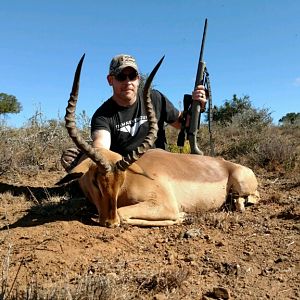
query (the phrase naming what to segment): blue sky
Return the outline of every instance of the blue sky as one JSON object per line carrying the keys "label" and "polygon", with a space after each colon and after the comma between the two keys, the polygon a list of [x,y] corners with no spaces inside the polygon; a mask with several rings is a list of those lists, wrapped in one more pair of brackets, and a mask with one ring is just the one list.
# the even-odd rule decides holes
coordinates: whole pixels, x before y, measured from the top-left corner
{"label": "blue sky", "polygon": [[197,0],[105,1],[54,0],[50,1],[32,0],[2,0],[0,10],[0,92],[14,95],[22,103],[23,109],[21,113],[8,115],[7,122],[9,126],[22,126],[37,110],[41,110],[47,119],[63,117],[77,63],[84,52],[86,56],[82,73],[78,107],[78,112],[85,110],[90,117],[98,106],[112,94],[106,80],[108,66],[112,56],[123,53],[135,55],[142,73],[149,73],[158,60],[165,54],[165,59],[155,79],[155,87],[165,94],[178,108],[184,93],[190,93],[194,85],[204,22],[208,18],[208,26],[204,56],[210,75],[214,105],[221,105],[235,93],[240,97],[248,95],[254,106],[260,108],[269,108],[275,123],[288,112],[300,112],[300,1],[296,0],[243,0]]}

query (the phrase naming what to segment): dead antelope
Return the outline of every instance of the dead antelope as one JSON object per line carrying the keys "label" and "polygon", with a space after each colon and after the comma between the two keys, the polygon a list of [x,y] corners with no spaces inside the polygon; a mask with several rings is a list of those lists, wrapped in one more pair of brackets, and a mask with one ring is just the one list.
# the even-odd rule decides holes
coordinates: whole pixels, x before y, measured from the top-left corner
{"label": "dead antelope", "polygon": [[81,138],[76,128],[75,119],[75,110],[78,97],[80,74],[84,55],[78,64],[75,75],[71,94],[66,111],[65,119],[68,133],[78,148],[86,154],[81,161],[60,183],[64,183],[71,179],[78,178],[80,187],[86,196],[97,208],[99,215],[99,221],[102,226],[112,227],[127,224],[142,226],[163,226],[181,223],[188,212],[205,211],[219,208],[224,204],[229,193],[234,195],[238,210],[244,210],[244,201],[255,202],[260,198],[257,190],[257,180],[252,170],[244,166],[227,161],[221,158],[217,158],[192,154],[178,154],[156,149],[150,149],[155,142],[157,130],[156,120],[153,110],[149,92],[151,83],[162,61],[158,63],[146,81],[144,91],[144,98],[150,130],[144,142],[134,151],[126,157],[106,149],[93,148]]}

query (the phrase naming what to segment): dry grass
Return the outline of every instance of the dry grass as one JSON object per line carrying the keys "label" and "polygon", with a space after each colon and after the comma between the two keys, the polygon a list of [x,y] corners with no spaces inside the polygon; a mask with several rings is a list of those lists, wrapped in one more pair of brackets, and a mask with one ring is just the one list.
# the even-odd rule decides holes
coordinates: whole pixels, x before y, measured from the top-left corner
{"label": "dry grass", "polygon": [[[37,112],[28,122],[27,125],[21,128],[11,128],[4,126],[0,126],[0,149],[2,154],[0,158],[0,174],[13,173],[11,174],[21,173],[23,174],[27,172],[31,174],[35,173],[36,174],[41,170],[61,170],[60,159],[63,150],[72,145],[73,145],[64,126],[64,122],[60,120],[44,120],[41,112]],[[89,139],[89,127],[84,127],[81,132],[83,136]],[[79,118],[78,123],[85,123]]]}
{"label": "dry grass", "polygon": [[66,279],[46,286],[34,277],[28,278],[28,282],[25,288],[18,285],[18,278],[19,272],[23,267],[23,262],[19,263],[19,268],[15,274],[10,274],[10,264],[11,252],[8,248],[6,257],[2,262],[0,294],[0,299],[5,300],[35,300],[42,299],[65,300],[63,299],[78,300],[88,299],[91,300],[112,300],[116,299],[121,300],[134,299],[153,299],[154,296],[160,293],[164,295],[176,295],[177,291],[189,277],[189,270],[175,267],[165,268],[156,273],[150,274],[143,272],[132,274],[125,270],[119,275],[115,273],[106,273],[81,276],[75,278],[66,274]]}
{"label": "dry grass", "polygon": [[175,268],[170,268],[172,269],[161,270],[159,273],[151,275],[147,274],[143,276],[137,277],[136,280],[139,286],[139,291],[143,291],[148,293],[151,291],[157,293],[161,292],[166,293],[171,293],[178,288],[188,279],[189,275],[188,270]]}

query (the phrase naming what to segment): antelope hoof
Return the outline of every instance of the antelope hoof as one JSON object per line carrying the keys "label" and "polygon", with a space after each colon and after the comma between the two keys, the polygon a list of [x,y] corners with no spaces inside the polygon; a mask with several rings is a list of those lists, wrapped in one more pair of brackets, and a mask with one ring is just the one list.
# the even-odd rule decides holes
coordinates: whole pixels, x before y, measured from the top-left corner
{"label": "antelope hoof", "polygon": [[188,219],[188,214],[184,212],[180,212],[178,215],[178,220],[177,218],[176,224],[181,224]]}
{"label": "antelope hoof", "polygon": [[117,217],[116,219],[109,219],[103,220],[99,220],[100,225],[108,228],[115,228],[120,226],[120,221]]}
{"label": "antelope hoof", "polygon": [[120,223],[112,220],[109,220],[105,222],[105,227],[111,228],[115,228],[120,226]]}
{"label": "antelope hoof", "polygon": [[240,212],[244,212],[245,210],[245,199],[241,197],[240,197],[236,199],[235,202],[235,206],[236,210]]}

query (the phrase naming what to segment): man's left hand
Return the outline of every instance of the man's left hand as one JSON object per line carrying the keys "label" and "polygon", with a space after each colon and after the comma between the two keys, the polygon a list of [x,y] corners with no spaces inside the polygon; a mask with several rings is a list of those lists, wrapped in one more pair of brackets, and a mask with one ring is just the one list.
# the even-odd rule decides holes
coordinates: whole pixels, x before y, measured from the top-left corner
{"label": "man's left hand", "polygon": [[192,93],[192,99],[200,102],[200,106],[202,111],[205,111],[205,107],[207,102],[206,94],[207,96],[207,91],[203,85],[198,85]]}

